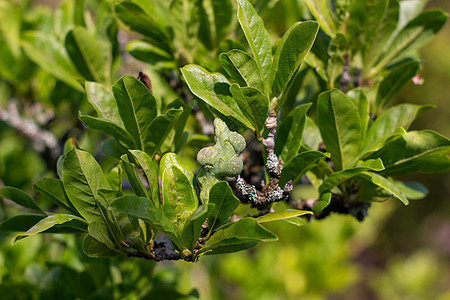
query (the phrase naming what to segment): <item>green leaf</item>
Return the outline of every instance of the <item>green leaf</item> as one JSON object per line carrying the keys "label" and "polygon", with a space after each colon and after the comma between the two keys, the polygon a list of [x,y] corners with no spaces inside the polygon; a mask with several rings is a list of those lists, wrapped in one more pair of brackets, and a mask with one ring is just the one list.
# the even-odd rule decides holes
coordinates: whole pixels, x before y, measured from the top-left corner
{"label": "green leaf", "polygon": [[418,182],[410,182],[398,181],[394,181],[394,183],[400,191],[402,193],[410,200],[417,200],[422,199],[426,197],[428,193],[428,189],[420,183]]}
{"label": "green leaf", "polygon": [[448,172],[450,169],[450,158],[448,155],[450,151],[444,151],[443,150],[444,154],[435,153],[427,154],[420,156],[401,164],[395,166],[391,166],[385,173],[391,176],[395,176],[409,174],[432,174]]}
{"label": "green leaf", "polygon": [[359,149],[362,135],[361,130],[361,124],[358,111],[352,100],[337,89],[320,94],[318,99],[317,108],[317,123],[324,143],[327,151],[331,153],[331,159],[333,162],[336,170],[341,170],[345,168],[356,158],[359,153]]}
{"label": "green leaf", "polygon": [[236,222],[232,223],[227,226],[223,227],[215,233],[211,237],[199,251],[199,254],[206,252],[215,248],[246,243],[250,242],[269,241],[275,241],[278,239],[277,236],[272,233],[265,228],[260,225],[255,219],[246,217]]}
{"label": "green leaf", "polygon": [[145,152],[138,150],[130,150],[129,152],[134,156],[137,161],[144,172],[145,175],[149,184],[150,193],[153,202],[156,207],[159,207],[160,203],[159,185],[158,180],[158,163],[156,160],[152,160]]}
{"label": "green leaf", "polygon": [[[42,215],[17,215],[7,219],[0,223],[0,232],[4,233],[19,232],[24,232],[31,228],[34,225],[47,217]],[[69,234],[78,233],[87,233],[87,225],[85,221],[79,221],[77,218],[62,225],[57,225],[47,230],[46,229],[46,233],[71,233]]]}
{"label": "green leaf", "polygon": [[135,31],[141,34],[147,38],[155,44],[159,46],[163,45],[166,48],[168,48],[167,34],[163,28],[152,15],[149,14],[145,11],[139,6],[129,1],[124,1],[118,4],[117,4],[115,8],[116,14],[120,20],[128,26],[129,26],[131,30]]}
{"label": "green leaf", "polygon": [[375,104],[378,110],[378,111],[390,101],[406,83],[412,79],[417,73],[419,71],[420,63],[416,61],[409,61],[402,64],[396,68],[390,71],[388,75],[381,82],[378,88],[377,96]]}
{"label": "green leaf", "polygon": [[106,223],[94,222],[90,222],[88,226],[88,229],[89,235],[110,249],[114,251],[120,252],[113,242],[110,237],[110,232],[105,224]]}
{"label": "green leaf", "polygon": [[33,211],[46,215],[46,214],[36,203],[30,196],[21,190],[13,187],[9,187],[8,186],[4,187],[0,187],[0,197],[8,199],[23,207],[27,208]]}
{"label": "green leaf", "polygon": [[209,233],[210,233],[228,221],[232,214],[240,204],[240,200],[236,197],[226,181],[219,181],[211,188],[209,196],[209,203],[216,204],[213,208],[209,210],[208,217],[208,221]]}
{"label": "green leaf", "polygon": [[399,174],[399,171],[403,170],[409,170],[408,165],[413,164],[422,157],[434,154],[444,154],[448,155],[450,152],[450,140],[432,131],[424,130],[426,131],[413,131],[407,132],[400,136],[397,136],[387,141],[383,147],[372,155],[374,157],[379,157],[382,159],[386,169],[382,174]]}
{"label": "green leaf", "polygon": [[204,1],[202,5],[208,5],[210,1],[211,9],[206,9],[207,12],[211,11],[213,12],[208,14],[209,20],[209,30],[214,32],[210,33],[213,35],[213,44],[217,47],[227,34],[228,33],[228,29],[233,19],[233,0],[211,0],[209,1]]}
{"label": "green leaf", "polygon": [[254,87],[264,94],[264,82],[259,71],[258,66],[255,60],[252,56],[241,50],[233,49],[226,53],[222,53],[220,56],[221,65],[227,72],[231,77],[234,80],[242,87],[249,86]]}
{"label": "green leaf", "polygon": [[115,83],[113,87],[113,91],[119,110],[120,115],[123,121],[126,130],[130,133],[139,149],[140,150],[144,150],[145,141],[144,138],[147,137],[151,121],[155,118],[157,113],[156,100],[144,84],[135,78],[129,75],[125,75]]}
{"label": "green leaf", "polygon": [[314,166],[319,159],[323,158],[328,157],[328,155],[318,151],[307,151],[301,153],[294,157],[283,166],[279,183],[279,186],[282,187],[291,179],[294,183],[310,169]]}
{"label": "green leaf", "polygon": [[264,94],[269,96],[271,92],[272,74],[272,51],[268,32],[265,28],[263,22],[251,4],[246,0],[237,0],[238,6],[238,13],[237,11],[238,20],[240,24],[254,56],[260,75],[264,82]]}
{"label": "green leaf", "polygon": [[309,10],[314,17],[320,24],[321,29],[328,35],[332,37],[336,34],[336,27],[335,23],[333,19],[332,10],[328,6],[327,0],[305,0],[306,5],[307,5]]}
{"label": "green leaf", "polygon": [[128,180],[133,191],[138,197],[148,197],[148,195],[147,191],[143,185],[140,178],[137,173],[135,167],[132,163],[129,162],[128,157],[125,153],[121,158],[121,161],[123,168],[127,174]]}
{"label": "green leaf", "polygon": [[46,217],[27,230],[25,233],[21,234],[15,236],[13,242],[14,243],[22,239],[45,231],[57,225],[63,224],[71,221],[72,220],[77,220],[82,222],[86,222],[83,219],[76,216],[65,214],[55,214]]}
{"label": "green leaf", "polygon": [[382,54],[377,65],[373,68],[369,74],[369,77],[375,74],[395,59],[399,59],[404,54],[411,50],[416,49],[428,42],[442,27],[445,23],[448,17],[445,13],[439,10],[427,10],[412,20],[399,32],[392,38],[389,46],[384,48],[386,49]]}
{"label": "green leaf", "polygon": [[98,241],[94,238],[88,234],[84,237],[82,245],[83,252],[88,256],[97,258],[114,257],[119,255],[121,254],[116,251],[114,251]]}
{"label": "green leaf", "polygon": [[367,133],[364,144],[364,152],[371,150],[376,150],[380,148],[388,137],[395,133],[400,128],[407,130],[413,121],[424,112],[434,107],[429,105],[400,104],[390,108],[378,117],[370,127]]}
{"label": "green leaf", "polygon": [[274,96],[279,97],[285,91],[288,84],[296,73],[302,61],[311,48],[314,42],[319,29],[319,23],[312,21],[308,21],[304,22],[298,22],[291,26],[287,32],[286,32],[277,48],[274,58],[274,75],[272,93]]}
{"label": "green leaf", "polygon": [[137,59],[142,61],[153,65],[157,67],[170,68],[176,68],[176,66],[172,54],[168,52],[164,49],[158,47],[146,41],[137,40],[133,40],[127,44],[126,50],[130,54]]}
{"label": "green leaf", "polygon": [[230,91],[230,83],[221,73],[210,73],[200,66],[194,65],[187,65],[180,69],[191,92],[209,105],[224,115],[237,121],[250,129],[254,130],[253,126],[247,119],[236,102],[233,98]]}
{"label": "green leaf", "polygon": [[120,127],[124,127],[118,108],[117,103],[111,90],[106,88],[105,86],[99,83],[95,82],[88,82],[88,80],[85,84],[85,88],[88,100],[92,105],[96,111],[99,118],[108,120],[116,124]]}
{"label": "green leaf", "polygon": [[241,251],[246,250],[255,246],[256,246],[257,242],[245,242],[247,243],[233,244],[234,245],[221,246],[208,251],[208,252],[201,254],[208,255],[214,255],[232,253]]}
{"label": "green leaf", "polygon": [[36,183],[33,187],[34,190],[42,194],[46,198],[51,201],[55,204],[65,209],[74,214],[78,214],[77,210],[73,206],[66,194],[61,180],[53,178],[46,178],[36,182]]}
{"label": "green leaf", "polygon": [[111,187],[114,192],[122,192],[122,169],[119,163],[115,163],[117,164],[111,168],[108,172],[106,178],[108,183]]}
{"label": "green leaf", "polygon": [[168,110],[165,114],[157,117],[151,122],[147,135],[145,139],[145,151],[149,154],[151,158],[154,158],[156,154],[160,151],[161,146],[168,136],[173,130],[179,118],[183,112],[183,108],[181,107],[177,109],[172,109]]}
{"label": "green leaf", "polygon": [[355,89],[351,89],[347,94],[353,101],[358,111],[360,119],[360,125],[362,136],[362,141],[364,141],[369,123],[370,112],[369,103],[369,102],[363,91],[363,89],[359,88]]}
{"label": "green leaf", "polygon": [[177,231],[181,233],[182,230],[187,218],[197,209],[198,205],[197,195],[193,185],[194,176],[190,170],[179,162],[175,153],[168,153],[161,158],[160,165],[160,174],[163,199],[163,212],[173,224]]}
{"label": "green leaf", "polygon": [[319,188],[319,194],[323,194],[330,191],[335,187],[348,180],[366,171],[371,170],[376,171],[380,171],[384,170],[383,162],[379,159],[368,160],[364,162],[358,166],[350,168],[337,172],[333,173],[327,178],[322,183]]}
{"label": "green leaf", "polygon": [[275,138],[275,152],[282,161],[286,162],[296,156],[300,149],[303,135],[303,131],[305,127],[306,121],[306,114],[311,105],[312,104],[304,104],[297,107],[293,110],[286,116],[278,127]]}
{"label": "green leaf", "polygon": [[163,212],[156,207],[153,202],[146,198],[140,197],[140,198],[134,195],[125,195],[127,196],[120,197],[110,203],[114,211],[130,215],[138,218],[143,220],[158,229],[169,237],[170,239],[179,250],[184,248],[180,240],[172,223],[163,213]]}
{"label": "green leaf", "polygon": [[362,178],[363,178],[384,189],[390,193],[396,198],[398,199],[406,205],[408,205],[409,201],[408,200],[405,196],[393,182],[387,178],[384,177],[378,174],[370,172],[364,172],[358,176]]}
{"label": "green leaf", "polygon": [[65,45],[68,53],[72,61],[79,72],[86,80],[100,82],[109,84],[110,79],[109,76],[110,62],[108,56],[111,50],[109,44],[105,41],[95,36],[83,27],[75,27],[66,34]]}
{"label": "green leaf", "polygon": [[36,64],[41,68],[53,76],[75,89],[82,92],[83,91],[82,87],[78,81],[79,77],[78,73],[75,68],[71,63],[66,51],[62,44],[58,42],[54,36],[43,32],[35,32],[31,31],[24,34],[22,36],[21,44],[27,56]]}
{"label": "green leaf", "polygon": [[319,147],[322,142],[322,140],[319,129],[313,120],[308,116],[306,116],[306,122],[305,127],[303,131],[302,141],[304,146],[308,148],[314,150],[319,149]]}
{"label": "green leaf", "polygon": [[252,125],[253,130],[257,131],[257,135],[259,135],[263,129],[264,124],[267,117],[268,116],[269,104],[268,98],[265,96],[258,90],[252,87],[240,87],[236,84],[231,84],[230,91],[234,99],[238,104],[242,112],[246,118]]}
{"label": "green leaf", "polygon": [[330,204],[331,198],[332,198],[332,194],[330,193],[325,193],[321,195],[320,196],[320,197],[316,203],[314,204],[313,209],[312,208],[313,213],[317,213],[321,211]]}
{"label": "green leaf", "polygon": [[208,210],[215,205],[210,203],[208,204],[199,206],[187,219],[182,231],[181,236],[181,240],[184,246],[192,252],[194,251],[194,248],[200,236],[202,230],[202,226],[206,219],[208,214]]}
{"label": "green leaf", "polygon": [[[366,12],[365,19],[365,25],[360,28],[364,30],[363,52],[364,60],[363,68],[367,69],[373,66],[377,59],[383,51],[390,39],[399,24],[399,9],[405,1],[391,0],[371,0],[369,4],[369,8]],[[417,2],[415,1],[406,1],[409,2]]]}
{"label": "green leaf", "polygon": [[257,219],[258,223],[262,223],[275,221],[289,219],[301,216],[308,214],[312,214],[312,212],[311,211],[299,210],[293,210],[289,209],[287,210],[269,213]]}
{"label": "green leaf", "polygon": [[126,148],[135,148],[136,144],[133,138],[130,133],[117,124],[112,121],[105,119],[93,117],[88,115],[84,115],[80,113],[79,118],[88,128],[99,130],[109,135],[114,137],[120,144]]}
{"label": "green leaf", "polygon": [[77,149],[73,149],[64,156],[63,163],[63,168],[62,175],[64,188],[71,202],[83,218],[89,223],[96,222],[105,224],[111,234],[118,232],[116,221],[108,209],[109,205],[108,201],[100,194],[100,190],[111,190],[100,166],[92,156],[87,152]]}

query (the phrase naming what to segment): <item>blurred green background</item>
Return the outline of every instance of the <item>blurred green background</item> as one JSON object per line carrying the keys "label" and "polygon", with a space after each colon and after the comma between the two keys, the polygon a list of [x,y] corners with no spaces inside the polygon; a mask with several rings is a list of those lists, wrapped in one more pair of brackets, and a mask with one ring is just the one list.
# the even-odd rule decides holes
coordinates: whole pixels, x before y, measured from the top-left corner
{"label": "blurred green background", "polygon": [[[135,259],[91,259],[83,255],[78,240],[74,237],[49,235],[31,237],[11,246],[11,235],[0,235],[0,299],[134,299],[143,297],[147,299],[195,299],[199,294],[201,299],[432,299],[440,300],[450,299],[450,177],[449,173],[436,175],[423,175],[419,178],[430,191],[426,199],[412,202],[407,208],[397,201],[390,201],[372,206],[369,217],[360,223],[348,216],[334,215],[321,221],[312,221],[301,228],[281,222],[269,227],[281,238],[278,242],[260,245],[251,250],[234,254],[202,257],[199,263],[171,262],[157,263]],[[424,79],[423,85],[407,84],[396,98],[396,103],[404,102],[436,105],[436,109],[429,111],[413,124],[413,128],[437,130],[449,138],[450,131],[450,22],[421,52],[423,64],[420,74]],[[19,137],[7,130],[6,125],[0,122],[0,178],[4,183],[26,188],[27,183],[46,174],[44,162],[30,149],[24,147]],[[450,0],[431,0],[427,7],[438,7],[450,13]],[[60,103],[56,107],[64,114],[70,115],[74,108]],[[7,210],[3,201],[0,219],[15,212]],[[47,95],[49,99],[65,96],[63,89],[59,95]],[[46,76],[44,72],[34,71],[35,76]],[[4,95],[6,87],[1,84],[0,95]],[[20,157],[11,153],[28,153]],[[50,1],[39,1],[45,4],[55,4]],[[38,95],[45,99],[45,90]],[[270,26],[276,27],[277,23],[272,20]],[[14,168],[16,172],[4,173]],[[68,122],[75,122],[72,115]],[[7,103],[1,98],[0,105]]]}

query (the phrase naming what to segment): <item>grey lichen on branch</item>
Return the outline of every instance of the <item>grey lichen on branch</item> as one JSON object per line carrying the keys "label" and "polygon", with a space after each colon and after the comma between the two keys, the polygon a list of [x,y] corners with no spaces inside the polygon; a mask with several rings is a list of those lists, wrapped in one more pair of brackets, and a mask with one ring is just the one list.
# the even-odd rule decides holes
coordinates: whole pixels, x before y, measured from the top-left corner
{"label": "grey lichen on branch", "polygon": [[237,178],[236,186],[249,204],[260,209],[264,209],[272,203],[280,201],[286,201],[293,188],[291,180],[282,188],[278,185],[281,174],[282,166],[274,150],[275,144],[275,137],[277,126],[277,119],[273,108],[269,115],[265,123],[268,133],[267,138],[263,138],[262,142],[267,152],[266,167],[269,177],[269,181],[266,187],[264,186],[262,191],[258,191],[255,186],[246,183],[244,179],[240,177]]}
{"label": "grey lichen on branch", "polygon": [[199,151],[197,155],[197,161],[202,167],[197,176],[198,181],[201,189],[200,196],[202,203],[207,203],[209,199],[209,192],[214,184],[227,177],[235,177],[241,173],[243,168],[243,162],[240,155],[244,150],[246,146],[245,139],[239,133],[230,131],[226,124],[221,120],[217,118],[214,120],[215,138],[215,145],[204,148]]}

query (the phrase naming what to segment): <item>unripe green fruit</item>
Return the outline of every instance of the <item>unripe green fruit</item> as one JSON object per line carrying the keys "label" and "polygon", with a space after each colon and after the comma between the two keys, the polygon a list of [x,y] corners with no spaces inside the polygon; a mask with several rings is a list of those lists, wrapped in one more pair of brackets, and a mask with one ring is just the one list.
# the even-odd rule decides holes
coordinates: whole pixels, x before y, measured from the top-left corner
{"label": "unripe green fruit", "polygon": [[202,165],[202,169],[198,175],[198,180],[202,189],[200,198],[204,203],[208,201],[209,190],[214,183],[226,177],[234,177],[240,174],[243,168],[243,162],[240,155],[244,150],[246,146],[245,139],[238,133],[230,131],[225,123],[217,117],[214,122],[215,132],[215,138],[216,144],[213,146],[206,147],[200,150],[197,155],[197,162]]}

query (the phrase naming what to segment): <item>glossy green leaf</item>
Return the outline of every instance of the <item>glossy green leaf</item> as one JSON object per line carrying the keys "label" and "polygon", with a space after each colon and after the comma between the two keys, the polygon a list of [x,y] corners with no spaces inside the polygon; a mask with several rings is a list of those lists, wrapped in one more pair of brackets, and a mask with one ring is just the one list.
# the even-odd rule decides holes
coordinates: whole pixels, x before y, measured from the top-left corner
{"label": "glossy green leaf", "polygon": [[372,149],[376,150],[383,145],[383,142],[400,128],[407,130],[413,121],[424,112],[434,107],[430,105],[422,105],[424,106],[409,104],[401,104],[390,108],[378,117],[368,130],[364,144],[364,152]]}
{"label": "glossy green leaf", "polygon": [[365,139],[369,123],[370,111],[369,102],[363,91],[363,89],[359,88],[355,89],[351,89],[347,94],[353,101],[358,111],[360,119],[360,125],[362,136],[362,142]]}
{"label": "glossy green leaf", "polygon": [[315,165],[318,160],[322,158],[328,157],[328,155],[318,151],[309,151],[303,152],[294,157],[283,166],[279,183],[279,186],[283,187],[289,180],[293,180],[294,185],[296,181]]}
{"label": "glossy green leaf", "polygon": [[176,67],[173,56],[168,52],[164,49],[162,49],[148,42],[139,40],[134,40],[127,44],[127,52],[137,59],[142,61],[153,65],[157,67],[172,68]]}
{"label": "glossy green leaf", "polygon": [[389,102],[398,92],[402,87],[416,75],[419,70],[420,64],[416,61],[409,61],[402,64],[396,68],[390,71],[388,75],[381,82],[378,88],[377,97],[375,103],[378,110],[379,110]]}
{"label": "glossy green leaf", "polygon": [[68,222],[72,220],[77,220],[82,222],[86,222],[83,219],[73,215],[63,214],[55,214],[46,217],[27,230],[25,233],[15,236],[13,242],[14,243],[20,240],[29,236],[35,235],[39,233],[44,232],[53,227],[57,225],[63,224]]}
{"label": "glossy green leaf", "polygon": [[130,150],[130,152],[135,158],[142,169],[143,170],[149,184],[149,188],[151,197],[153,202],[156,207],[159,207],[160,203],[159,187],[158,178],[158,163],[156,160],[152,160],[145,152],[138,150]]}
{"label": "glossy green leaf", "polygon": [[108,201],[100,194],[100,190],[109,190],[111,189],[106,179],[100,166],[92,156],[87,152],[77,149],[73,149],[64,156],[62,175],[64,188],[71,202],[83,218],[90,223],[94,222],[103,223],[108,227],[110,232],[117,232],[114,218],[108,209],[109,205]]}
{"label": "glossy green leaf", "polygon": [[[448,155],[450,152],[450,141],[436,132],[426,130],[424,131],[413,131],[407,132],[400,136],[388,140],[384,146],[379,151],[375,152],[372,156],[381,158],[386,168],[383,174],[398,174],[400,170],[408,169],[408,164],[413,164],[422,157],[434,154],[444,154]],[[442,168],[447,168],[444,164]]]}
{"label": "glossy green leaf", "polygon": [[[211,17],[209,18],[210,22],[210,30],[214,32],[213,37],[214,35],[214,44],[217,46],[223,39],[227,35],[228,31],[228,27],[229,27],[233,19],[233,0],[209,0],[213,14],[207,14]],[[215,26],[211,26],[212,23]],[[204,3],[208,1],[204,1]]]}
{"label": "glossy green leaf", "polygon": [[231,85],[227,79],[221,73],[210,73],[200,66],[194,65],[187,65],[182,68],[181,71],[191,92],[209,105],[224,115],[234,119],[248,128],[254,129],[251,123],[247,119],[232,96],[229,90]]}
{"label": "glossy green leaf", "polygon": [[285,90],[288,84],[296,73],[302,61],[311,48],[314,42],[319,29],[319,24],[313,21],[297,22],[290,27],[283,37],[277,48],[274,58],[274,75],[272,93],[274,96],[279,97]]}
{"label": "glossy green leaf", "polygon": [[164,115],[157,116],[151,123],[145,139],[145,151],[149,154],[151,158],[154,158],[156,154],[160,151],[162,145],[171,132],[174,128],[179,118],[183,112],[183,108],[179,108],[177,109],[171,109],[167,111]]}
{"label": "glossy green leaf", "polygon": [[168,153],[161,158],[160,165],[160,173],[163,202],[163,212],[172,223],[178,232],[182,230],[187,218],[197,209],[198,205],[197,195],[193,185],[194,176],[191,171],[179,162],[175,153]]}
{"label": "glossy green leaf", "polygon": [[70,61],[68,54],[62,44],[52,35],[42,32],[35,32],[31,31],[23,34],[21,44],[26,54],[34,63],[53,76],[79,91],[83,91],[82,87],[78,81],[80,77],[74,66]]}
{"label": "glossy green leaf", "polygon": [[319,146],[322,142],[322,140],[319,129],[315,123],[310,117],[306,116],[306,123],[303,132],[302,141],[304,146],[308,148],[308,149],[315,150],[319,149]]}
{"label": "glossy green leaf", "polygon": [[332,196],[332,194],[330,193],[325,193],[321,195],[320,196],[320,197],[316,203],[314,205],[312,209],[313,213],[317,213],[321,211],[330,204]]}
{"label": "glossy green leaf", "polygon": [[87,80],[105,83],[109,83],[110,58],[108,57],[111,51],[110,46],[107,42],[96,36],[83,27],[75,27],[68,32],[66,36],[65,43],[66,50],[75,66],[81,75]]}
{"label": "glossy green leaf", "polygon": [[260,75],[264,82],[265,87],[263,91],[265,95],[270,95],[271,91],[272,75],[272,51],[268,32],[265,28],[263,22],[251,4],[246,0],[237,0],[238,6],[238,20],[249,44],[257,64]]}
{"label": "glossy green leaf", "polygon": [[43,196],[57,205],[67,210],[72,213],[77,214],[78,213],[68,198],[66,194],[61,180],[53,178],[46,178],[36,182],[36,183],[33,187],[33,189],[43,195]]}
{"label": "glossy green leaf", "polygon": [[88,234],[84,238],[82,243],[82,247],[83,251],[87,256],[92,257],[98,258],[113,257],[118,256],[121,254],[119,252],[111,250],[111,249],[104,245]]}
{"label": "glossy green leaf", "polygon": [[293,110],[284,118],[279,126],[278,126],[275,138],[275,152],[282,161],[286,162],[293,158],[299,152],[302,141],[303,131],[305,127],[306,121],[306,114],[311,105],[312,104],[304,104],[297,107]]}
{"label": "glossy green leaf", "polygon": [[127,173],[128,180],[133,191],[138,197],[148,197],[148,194],[141,180],[136,171],[135,166],[131,163],[129,162],[128,157],[126,154],[121,157],[121,162],[122,166],[125,171],[126,175]]}
{"label": "glossy green leaf", "polygon": [[[399,24],[399,15],[400,7],[405,1],[391,0],[370,0],[368,1],[369,7],[365,16],[365,26],[361,26],[364,31],[363,49],[364,63],[363,68],[366,69],[371,68],[384,49]],[[416,2],[414,1],[406,1],[408,2]]]}
{"label": "glossy green leaf", "polygon": [[426,197],[428,193],[428,189],[420,183],[418,182],[417,182],[416,182],[394,181],[394,183],[400,191],[403,195],[404,194],[407,199],[412,200],[417,200],[422,199]]}
{"label": "glossy green leaf", "polygon": [[395,59],[398,58],[410,50],[418,48],[423,45],[439,31],[445,23],[448,17],[445,13],[439,10],[427,10],[409,22],[395,37],[391,39],[392,41],[382,54],[380,59],[376,66],[369,75],[375,74]]}
{"label": "glossy green leaf", "polygon": [[116,123],[112,121],[105,119],[94,117],[88,115],[84,115],[80,113],[79,118],[88,128],[99,130],[109,135],[114,137],[117,141],[127,148],[135,148],[136,146],[135,141],[128,131],[127,131]]}
{"label": "glossy green leaf", "polygon": [[125,75],[115,83],[113,87],[113,91],[122,120],[126,129],[132,136],[139,150],[144,150],[145,137],[147,136],[151,121],[155,118],[157,113],[156,100],[144,84],[137,79],[129,75]]}
{"label": "glossy green leaf", "polygon": [[194,60],[193,54],[198,45],[197,38],[200,24],[200,20],[199,16],[201,12],[201,1],[185,0],[172,0],[170,4],[169,10],[171,26],[171,33],[173,33],[173,39],[172,37],[173,46],[180,55],[183,60],[183,64],[188,63],[192,63]]}
{"label": "glossy green leaf", "polygon": [[209,210],[208,217],[208,222],[209,232],[211,232],[227,222],[240,203],[240,200],[236,197],[226,181],[218,181],[211,189],[209,195],[209,203],[216,204],[213,208]]}
{"label": "glossy green leaf", "polygon": [[236,84],[231,84],[230,91],[234,99],[241,109],[242,112],[248,121],[252,124],[252,128],[257,132],[257,135],[259,135],[263,129],[264,124],[267,117],[268,116],[269,104],[268,98],[261,93],[258,89],[251,87],[240,87]]}
{"label": "glossy green leaf", "polygon": [[192,252],[194,251],[194,248],[200,236],[202,230],[202,226],[206,219],[210,208],[214,207],[214,204],[208,203],[210,204],[199,206],[187,219],[182,231],[181,236],[181,240],[184,246]]}
{"label": "glossy green leaf", "polygon": [[127,196],[120,197],[110,203],[114,211],[130,215],[138,218],[143,220],[158,229],[169,237],[174,244],[178,249],[183,249],[182,244],[178,236],[171,220],[168,219],[161,210],[156,207],[153,202],[146,198],[140,198],[134,195],[125,195]]}
{"label": "glossy green leaf", "polygon": [[199,253],[203,253],[216,248],[225,246],[236,245],[250,242],[269,241],[275,241],[278,239],[277,236],[272,233],[265,228],[260,225],[255,219],[247,217],[223,227],[215,233],[211,237],[204,245],[199,251]]}
{"label": "glossy green leaf", "polygon": [[88,229],[89,235],[105,246],[114,251],[120,252],[119,251],[112,239],[110,237],[110,232],[107,227],[105,223],[97,222],[90,222],[88,226]]}
{"label": "glossy green leaf", "polygon": [[258,223],[262,223],[275,221],[289,219],[301,216],[308,214],[312,214],[312,212],[311,211],[299,210],[288,210],[273,212],[269,213],[257,219]]}
{"label": "glossy green leaf", "polygon": [[[21,232],[25,232],[37,223],[46,218],[48,216],[38,215],[17,215],[12,217],[5,220],[0,223],[0,232],[4,233]],[[83,220],[74,219],[70,221],[61,225],[56,225],[52,227],[45,231],[45,233],[86,233],[87,231],[87,223]]]}
{"label": "glossy green leaf", "polygon": [[335,187],[348,180],[366,171],[370,170],[377,171],[381,171],[385,169],[382,162],[380,158],[376,159],[365,161],[361,164],[354,167],[350,168],[337,172],[333,173],[327,178],[323,182],[319,188],[319,193],[323,194],[330,191]]}
{"label": "glossy green leaf", "polygon": [[201,254],[208,255],[217,255],[222,254],[233,253],[241,251],[246,250],[255,246],[256,246],[257,242],[245,242],[247,243],[236,244],[225,246],[221,246],[217,248],[215,248],[207,252]]}
{"label": "glossy green leaf", "polygon": [[253,87],[264,93],[264,82],[259,71],[258,66],[255,60],[252,56],[241,50],[233,49],[226,53],[222,53],[220,56],[221,65],[227,72],[231,77],[234,80],[242,87],[247,86]]}
{"label": "glossy green leaf", "polygon": [[307,5],[309,10],[314,17],[320,24],[320,28],[328,35],[332,37],[334,36],[336,31],[336,27],[335,23],[333,19],[332,10],[328,6],[327,0],[305,0],[306,5]]}
{"label": "glossy green leaf", "polygon": [[410,204],[408,200],[405,196],[396,185],[392,181],[387,178],[375,173],[371,172],[365,172],[361,174],[360,173],[359,177],[363,178],[382,188],[392,194],[392,196],[398,199],[406,205]]}
{"label": "glossy green leaf", "polygon": [[338,90],[334,89],[320,94],[317,105],[317,124],[327,151],[331,153],[331,159],[333,162],[336,170],[341,170],[345,168],[356,158],[359,153],[359,149],[361,142],[361,123],[358,111],[352,100],[347,96]]}
{"label": "glossy green leaf", "polygon": [[31,210],[39,213],[46,214],[36,203],[28,194],[19,189],[12,187],[4,186],[6,187],[0,187],[0,198],[5,198],[10,200],[23,207],[27,208]]}
{"label": "glossy green leaf", "polygon": [[118,163],[110,169],[107,174],[106,178],[108,183],[111,187],[113,191],[118,192],[122,192],[122,169],[119,163]]}
{"label": "glossy green leaf", "polygon": [[390,166],[389,170],[385,172],[391,176],[396,176],[408,174],[415,174],[419,173],[424,174],[432,174],[448,172],[450,169],[450,162],[449,151],[443,150],[444,154],[436,153],[426,154],[407,161],[406,163],[401,163],[394,166]]}
{"label": "glossy green leaf", "polygon": [[117,103],[111,90],[106,88],[105,86],[99,83],[95,82],[85,82],[85,88],[86,92],[88,101],[92,104],[97,113],[98,118],[110,120],[112,122],[123,128],[123,124],[118,108]]}
{"label": "glossy green leaf", "polygon": [[135,31],[141,34],[153,42],[161,44],[167,47],[167,34],[163,28],[157,20],[151,15],[144,10],[138,5],[129,1],[124,1],[116,5],[115,9],[117,17],[124,23],[129,26],[131,30]]}

